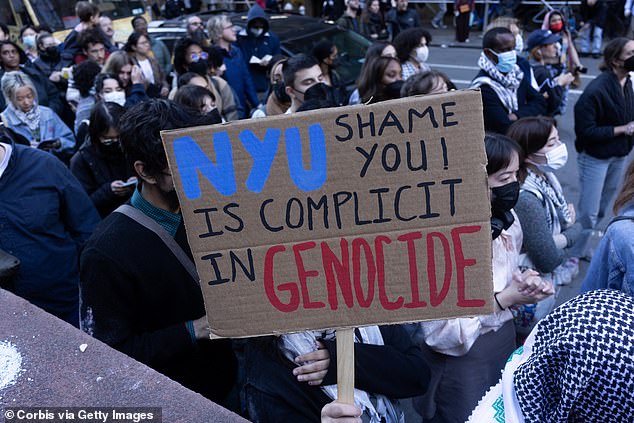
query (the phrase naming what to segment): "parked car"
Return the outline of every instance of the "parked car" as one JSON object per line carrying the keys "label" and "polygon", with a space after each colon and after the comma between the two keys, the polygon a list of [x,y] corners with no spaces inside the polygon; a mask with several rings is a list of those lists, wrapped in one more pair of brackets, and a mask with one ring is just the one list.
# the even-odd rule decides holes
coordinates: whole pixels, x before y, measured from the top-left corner
{"label": "parked car", "polygon": [[[301,53],[310,54],[314,45],[323,40],[330,40],[336,45],[340,56],[340,66],[336,69],[347,85],[353,85],[358,77],[367,49],[371,42],[359,34],[352,31],[342,29],[332,22],[295,14],[278,14],[274,13],[269,15],[270,29],[280,38],[283,55],[291,56]],[[184,36],[186,32],[186,20],[188,16],[181,17],[169,20],[149,22],[148,30],[149,34],[156,38],[162,40],[172,51],[176,41]],[[227,13],[232,22],[241,29],[246,28],[247,12],[242,13]],[[202,12],[197,14],[204,22],[218,12]]]}

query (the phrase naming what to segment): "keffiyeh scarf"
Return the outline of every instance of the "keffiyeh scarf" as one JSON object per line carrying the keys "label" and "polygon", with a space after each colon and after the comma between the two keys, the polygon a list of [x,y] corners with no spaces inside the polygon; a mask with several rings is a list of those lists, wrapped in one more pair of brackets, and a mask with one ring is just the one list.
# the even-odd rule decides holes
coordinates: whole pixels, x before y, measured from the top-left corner
{"label": "keffiyeh scarf", "polygon": [[538,175],[529,168],[526,178],[522,185],[522,190],[531,192],[544,202],[547,208],[547,214],[548,224],[551,229],[553,234],[560,234],[563,228],[560,222],[564,222],[566,227],[572,223],[572,217],[563,193],[562,187],[554,174],[550,172],[545,172],[542,176]]}
{"label": "keffiyeh scarf", "polygon": [[39,131],[41,113],[37,103],[34,103],[30,111],[24,112],[17,108],[10,102],[9,102],[8,106],[21,122],[25,123],[28,127],[31,132],[35,133]]}
{"label": "keffiyeh scarf", "polygon": [[480,76],[474,79],[471,84],[470,88],[477,88],[483,85],[487,85],[492,88],[509,113],[511,113],[518,110],[518,106],[517,91],[524,75],[519,66],[515,65],[512,71],[506,74],[501,73],[484,53],[482,52],[478,61],[478,66],[489,76]]}
{"label": "keffiyeh scarf", "polygon": [[[355,403],[363,412],[362,418],[364,422],[377,423],[384,421],[388,423],[404,423],[404,415],[398,406],[398,402],[393,402],[388,398],[379,394],[373,394],[354,388]],[[296,357],[316,350],[316,344],[319,339],[335,340],[335,330],[309,331],[285,335],[281,335],[281,349],[286,358],[293,362]],[[355,342],[377,345],[384,345],[383,338],[377,325],[355,329]],[[320,386],[320,389],[333,400],[337,398],[337,385]]]}
{"label": "keffiyeh scarf", "polygon": [[469,418],[468,422],[491,423],[625,422],[631,421],[634,411],[634,298],[617,290],[596,290],[580,295],[557,308],[536,326],[524,346],[514,353],[504,369],[501,381],[486,394]]}

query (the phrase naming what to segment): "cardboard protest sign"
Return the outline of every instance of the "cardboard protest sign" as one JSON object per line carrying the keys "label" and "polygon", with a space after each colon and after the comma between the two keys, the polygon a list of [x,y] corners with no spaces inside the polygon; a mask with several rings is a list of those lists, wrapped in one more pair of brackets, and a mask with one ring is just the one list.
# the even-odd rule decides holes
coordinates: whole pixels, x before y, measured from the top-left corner
{"label": "cardboard protest sign", "polygon": [[316,329],[414,321],[491,313],[492,303],[490,208],[486,178],[481,96],[478,91],[464,91],[435,96],[406,98],[382,103],[314,111],[204,127],[161,132],[206,302],[209,323],[215,336],[242,337]]}

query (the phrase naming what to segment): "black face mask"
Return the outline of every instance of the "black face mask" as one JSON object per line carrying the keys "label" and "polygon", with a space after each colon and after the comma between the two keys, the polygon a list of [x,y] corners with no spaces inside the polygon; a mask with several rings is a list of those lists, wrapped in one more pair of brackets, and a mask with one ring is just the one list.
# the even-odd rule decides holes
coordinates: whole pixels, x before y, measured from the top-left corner
{"label": "black face mask", "polygon": [[115,143],[107,145],[102,143],[99,144],[99,149],[102,153],[107,159],[112,160],[123,159],[123,151],[120,143]]}
{"label": "black face mask", "polygon": [[491,219],[492,235],[493,240],[499,236],[503,229],[508,229],[514,221],[514,217],[510,210],[516,205],[519,195],[520,186],[519,182],[515,181],[499,187],[491,188],[492,195],[491,199],[492,217]]}
{"label": "black face mask", "polygon": [[60,54],[58,49],[54,46],[50,46],[52,47],[48,47],[42,51],[40,51],[40,55],[43,60],[47,62],[51,62],[55,63],[59,62],[60,58]]}
{"label": "black face mask", "polygon": [[215,108],[206,114],[209,120],[209,124],[215,124],[220,123],[222,122],[222,118],[220,113],[218,109],[216,108]]}
{"label": "black face mask", "polygon": [[201,59],[196,62],[193,62],[188,65],[188,70],[202,76],[207,76],[208,65],[206,61]]}
{"label": "black face mask", "polygon": [[290,97],[289,96],[286,92],[285,90],[285,86],[283,82],[280,81],[275,83],[272,86],[273,91],[279,102],[284,103],[290,103],[291,101]]}
{"label": "black face mask", "polygon": [[394,99],[401,98],[401,94],[400,94],[402,86],[404,85],[405,81],[400,80],[394,81],[396,82],[391,83],[384,88],[384,92],[387,99]]}
{"label": "black face mask", "polygon": [[634,56],[633,56],[625,60],[623,65],[624,69],[630,72],[634,71]]}
{"label": "black face mask", "polygon": [[336,68],[340,66],[341,62],[339,57],[335,58],[330,65],[331,68]]}
{"label": "black face mask", "polygon": [[514,220],[514,216],[511,212],[507,212],[501,217],[491,217],[491,221],[492,241],[499,237],[502,231],[509,228],[513,224]]}
{"label": "black face mask", "polygon": [[308,88],[304,93],[304,102],[313,100],[329,102],[334,106],[333,96],[331,87],[330,87],[324,83],[318,83]]}

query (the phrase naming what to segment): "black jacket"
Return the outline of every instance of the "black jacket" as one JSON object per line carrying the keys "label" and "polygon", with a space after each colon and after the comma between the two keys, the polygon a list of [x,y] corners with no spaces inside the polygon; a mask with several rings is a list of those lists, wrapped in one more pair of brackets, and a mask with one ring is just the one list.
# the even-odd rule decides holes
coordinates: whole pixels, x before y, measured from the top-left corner
{"label": "black jacket", "polygon": [[[587,0],[582,0],[580,6],[580,17],[582,22],[587,23],[591,23],[599,27],[604,27],[607,19],[608,9],[608,3],[604,0],[598,0],[594,6],[589,6]],[[623,7],[621,7],[620,9],[622,14]]]}
{"label": "black jacket", "polygon": [[[181,264],[172,252],[156,234],[121,213],[112,213],[99,224],[83,250],[80,257],[81,303],[82,328],[103,342],[160,372],[187,387],[218,403],[222,402],[234,384],[237,366],[229,340],[200,340],[193,342],[184,322],[201,318],[205,313],[202,293],[199,284]],[[192,258],[182,221],[174,238],[188,256]]]}
{"label": "black jacket", "polygon": [[[379,13],[375,14],[368,11],[367,22],[362,22],[362,34],[370,39],[376,40],[380,40],[387,39],[389,35],[387,31],[387,27],[381,14]],[[376,35],[376,38],[372,38],[372,35]]]}
{"label": "black jacket", "polygon": [[546,93],[549,97],[546,99],[547,107],[547,114],[550,116],[554,116],[561,113],[561,106],[565,91],[563,87],[556,82],[555,79],[560,73],[553,65],[543,65],[539,63],[531,63],[535,78],[540,89],[539,91],[542,95]]}
{"label": "black jacket", "polygon": [[631,81],[628,79],[624,87],[621,86],[615,74],[610,71],[604,71],[588,85],[577,101],[574,108],[576,141],[575,146],[578,152],[584,152],[591,156],[600,159],[626,156],[632,149],[634,137],[625,135],[614,136],[614,127],[624,125],[634,120],[634,98]]}
{"label": "black jacket", "polygon": [[[297,423],[313,423],[319,421],[321,408],[332,400],[318,387],[298,382],[292,373],[293,364],[281,356],[271,338],[256,339],[247,341],[245,362],[247,379],[245,389],[250,420],[262,423],[292,422]],[[381,346],[355,343],[355,387],[371,393],[380,393],[392,399],[422,395],[426,391],[430,378],[430,371],[423,358],[421,350],[414,345],[406,331],[399,324],[379,327],[385,344]],[[321,385],[337,384],[336,341],[322,341],[330,352],[330,367]]]}
{"label": "black jacket", "polygon": [[118,196],[113,193],[110,186],[113,181],[118,180],[126,181],[132,174],[127,165],[123,153],[117,156],[108,156],[97,150],[92,144],[89,137],[87,140],[75,154],[72,158],[70,164],[71,171],[81,184],[86,191],[102,218],[108,215],[119,206],[127,201],[130,196]]}
{"label": "black jacket", "polygon": [[[543,96],[531,86],[530,66],[524,58],[521,62],[518,57],[518,64],[524,73],[524,76],[517,91],[518,105],[518,110],[514,111],[518,118],[533,116],[545,115],[547,110],[546,102]],[[480,86],[483,104],[484,122],[485,130],[505,134],[508,128],[513,122],[509,119],[507,110],[493,89],[487,85]],[[485,76],[490,76],[482,70],[476,77]]]}

